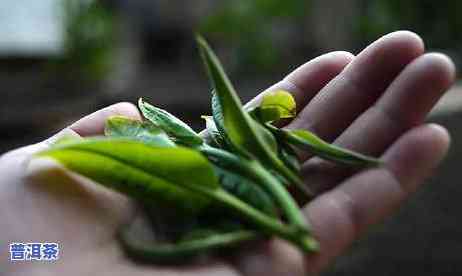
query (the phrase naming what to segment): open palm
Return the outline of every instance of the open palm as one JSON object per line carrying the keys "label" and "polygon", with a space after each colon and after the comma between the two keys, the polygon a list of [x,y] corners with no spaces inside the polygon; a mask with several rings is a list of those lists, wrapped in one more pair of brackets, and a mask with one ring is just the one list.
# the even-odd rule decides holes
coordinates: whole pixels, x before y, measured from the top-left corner
{"label": "open palm", "polygon": [[[386,162],[384,167],[358,172],[350,171],[319,159],[302,156],[305,161],[302,172],[307,184],[321,195],[304,208],[321,247],[320,254],[304,256],[285,242],[276,239],[260,244],[253,244],[230,258],[212,258],[204,262],[183,266],[138,265],[126,258],[115,237],[118,226],[126,222],[135,214],[135,204],[125,197],[44,163],[27,166],[31,154],[48,146],[48,141],[16,150],[2,156],[0,162],[0,275],[18,275],[177,275],[304,275],[321,271],[333,258],[339,255],[372,224],[384,218],[420,185],[445,156],[449,145],[449,137],[445,129],[436,125],[423,123],[427,113],[452,83],[455,75],[454,64],[445,56],[433,53],[425,54],[422,40],[413,33],[401,31],[380,38],[356,56],[346,52],[335,52],[323,55],[303,65],[268,90],[283,88],[293,93],[299,108],[299,115],[286,127],[309,129],[324,139],[360,152],[380,157]],[[60,246],[60,259],[52,263],[28,262],[10,263],[7,249],[10,242],[36,242],[40,241],[57,242]],[[96,112],[80,120],[63,132],[87,136],[101,134],[107,117],[116,114],[140,118],[137,108],[130,104],[120,103]]]}

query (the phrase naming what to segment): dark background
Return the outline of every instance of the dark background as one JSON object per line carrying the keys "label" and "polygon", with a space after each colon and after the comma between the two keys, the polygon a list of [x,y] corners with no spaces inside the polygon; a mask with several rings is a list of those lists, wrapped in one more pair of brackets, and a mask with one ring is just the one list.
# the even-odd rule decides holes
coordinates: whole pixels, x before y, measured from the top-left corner
{"label": "dark background", "polygon": [[[396,0],[367,1],[363,0],[257,0],[253,1],[243,0],[216,1],[121,0],[105,1],[51,0],[60,12],[60,20],[56,22],[63,30],[61,50],[52,53],[35,49],[20,51],[8,47],[6,42],[0,39],[0,153],[24,145],[42,140],[82,116],[110,104],[120,101],[135,101],[141,96],[180,117],[198,129],[204,126],[199,115],[209,113],[209,88],[194,44],[193,33],[199,31],[208,38],[218,53],[244,102],[284,76],[287,72],[317,55],[334,50],[346,50],[356,53],[378,37],[394,30],[405,29],[413,30],[423,37],[429,49],[443,52],[451,56],[457,64],[462,64],[462,1]],[[325,275],[459,275],[462,270],[462,225],[459,214],[462,210],[461,190],[457,169],[462,160],[462,132],[458,129],[462,118],[462,107],[457,84],[428,119],[447,126],[453,137],[453,143],[449,156],[440,170],[393,218],[371,230],[367,237],[356,243],[346,255],[339,258]],[[11,8],[8,1],[0,1],[0,14]],[[31,25],[30,34],[41,31],[40,27]],[[32,5],[33,0],[21,0],[23,6]],[[9,30],[0,28],[0,36]],[[24,21],[23,17],[8,19]]]}

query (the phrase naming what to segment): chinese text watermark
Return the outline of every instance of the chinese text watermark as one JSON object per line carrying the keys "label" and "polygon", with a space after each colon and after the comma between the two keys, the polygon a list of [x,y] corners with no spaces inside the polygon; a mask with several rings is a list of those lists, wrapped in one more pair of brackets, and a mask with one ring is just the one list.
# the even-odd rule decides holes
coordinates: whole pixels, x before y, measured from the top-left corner
{"label": "chinese text watermark", "polygon": [[15,242],[10,244],[10,260],[13,261],[54,261],[59,259],[59,245],[56,243],[23,243]]}

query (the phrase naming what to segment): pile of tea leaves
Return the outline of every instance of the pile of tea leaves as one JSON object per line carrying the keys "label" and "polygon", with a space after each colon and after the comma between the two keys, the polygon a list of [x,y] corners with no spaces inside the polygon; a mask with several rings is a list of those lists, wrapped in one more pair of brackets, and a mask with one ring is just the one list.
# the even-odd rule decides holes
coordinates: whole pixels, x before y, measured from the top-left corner
{"label": "pile of tea leaves", "polygon": [[203,38],[197,37],[198,44],[213,89],[211,98],[212,116],[203,116],[207,128],[199,133],[171,114],[140,99],[139,106],[144,118],[140,120],[121,116],[110,117],[106,123],[105,136],[74,139],[63,139],[36,156],[53,158],[69,170],[126,195],[135,200],[148,215],[156,238],[154,243],[145,243],[136,235],[131,234],[130,225],[120,229],[120,242],[130,256],[157,263],[188,260],[195,256],[218,250],[233,248],[245,242],[276,237],[286,240],[306,253],[318,251],[318,245],[312,234],[309,223],[288,188],[309,201],[315,196],[300,176],[300,162],[296,152],[305,151],[332,162],[360,168],[380,165],[379,160],[327,143],[307,130],[278,128],[276,121],[296,117],[296,103],[291,94],[282,90],[267,92],[251,107],[244,107],[217,58]]}

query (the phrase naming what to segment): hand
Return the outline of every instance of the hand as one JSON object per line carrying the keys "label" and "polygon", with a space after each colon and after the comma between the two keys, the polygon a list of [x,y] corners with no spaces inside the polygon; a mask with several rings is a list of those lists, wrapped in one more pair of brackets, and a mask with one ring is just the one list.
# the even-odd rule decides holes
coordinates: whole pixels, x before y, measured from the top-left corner
{"label": "hand", "polygon": [[[432,124],[423,124],[425,116],[454,80],[455,71],[453,63],[442,54],[424,54],[424,47],[420,38],[411,32],[395,32],[379,39],[356,56],[345,52],[334,52],[319,57],[301,66],[269,89],[282,88],[292,92],[297,100],[300,114],[286,127],[309,129],[328,141],[363,153],[380,156],[385,163],[385,167],[356,172],[348,171],[318,159],[304,156],[303,174],[307,183],[321,195],[304,208],[321,247],[320,253],[306,256],[284,242],[276,239],[260,245],[246,248],[227,260],[214,258],[207,263],[175,267],[136,265],[125,257],[115,238],[116,229],[132,217],[135,210],[133,203],[124,196],[100,187],[75,175],[67,174],[52,164],[34,164],[26,174],[26,167],[31,154],[48,146],[49,140],[5,154],[0,160],[0,174],[2,178],[0,185],[0,271],[5,275],[62,275],[155,275],[159,274],[210,275],[302,275],[319,273],[334,257],[339,255],[372,224],[376,223],[388,215],[419,186],[444,157],[449,146],[449,135],[443,127]],[[42,241],[58,242],[61,248],[60,259],[52,264],[33,262],[10,263],[8,253],[8,244],[14,242]],[[135,105],[120,103],[99,111],[80,120],[63,132],[87,136],[101,134],[106,117],[116,114],[140,118]]]}

